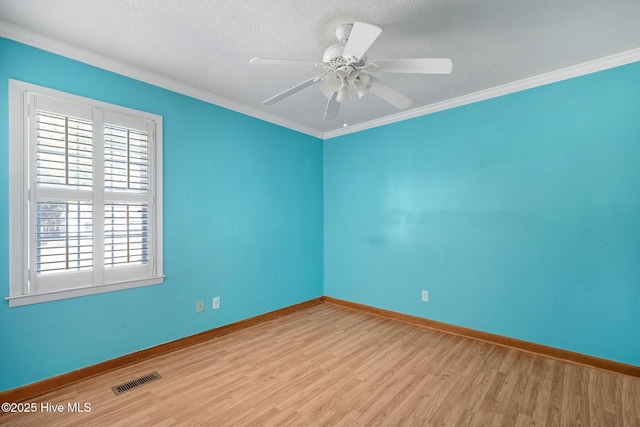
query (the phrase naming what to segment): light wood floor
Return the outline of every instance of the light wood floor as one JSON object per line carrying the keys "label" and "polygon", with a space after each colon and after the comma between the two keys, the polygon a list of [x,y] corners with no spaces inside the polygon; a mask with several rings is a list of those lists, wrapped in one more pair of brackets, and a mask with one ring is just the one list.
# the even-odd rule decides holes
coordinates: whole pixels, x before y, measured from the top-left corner
{"label": "light wood floor", "polygon": [[[91,403],[90,413],[71,413],[0,414],[0,425],[89,425],[96,426],[177,425],[248,426],[271,425],[344,425],[562,426],[640,426],[640,379],[580,366],[391,320],[325,303],[200,344],[108,373],[30,400],[39,406],[47,402],[66,406],[70,402]],[[111,387],[153,371],[159,372],[163,378],[118,396],[113,395]]]}

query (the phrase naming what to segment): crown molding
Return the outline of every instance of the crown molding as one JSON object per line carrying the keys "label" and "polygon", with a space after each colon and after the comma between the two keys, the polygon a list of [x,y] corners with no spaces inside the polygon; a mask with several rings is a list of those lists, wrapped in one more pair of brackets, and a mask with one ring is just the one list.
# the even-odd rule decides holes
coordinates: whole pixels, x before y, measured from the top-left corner
{"label": "crown molding", "polygon": [[0,36],[18,42],[50,52],[84,63],[181,94],[277,125],[321,139],[323,135],[321,131],[296,123],[214,94],[209,92],[131,65],[96,53],[24,28],[0,19]]}
{"label": "crown molding", "polygon": [[640,61],[640,48],[638,48],[609,56],[524,79],[454,98],[387,116],[377,119],[322,133],[322,139],[325,140],[365,130],[457,107],[509,94],[573,78]]}

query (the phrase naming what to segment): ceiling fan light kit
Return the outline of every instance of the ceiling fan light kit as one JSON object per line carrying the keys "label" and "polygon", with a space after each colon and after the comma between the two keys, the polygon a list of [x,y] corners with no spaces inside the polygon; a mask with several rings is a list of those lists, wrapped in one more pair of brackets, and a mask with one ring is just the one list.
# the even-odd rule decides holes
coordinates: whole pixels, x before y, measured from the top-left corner
{"label": "ceiling fan light kit", "polygon": [[444,58],[391,59],[368,61],[366,53],[383,30],[379,27],[368,23],[356,22],[352,24],[344,24],[337,26],[335,34],[339,42],[326,49],[321,62],[283,59],[255,58],[249,62],[253,64],[313,66],[323,68],[327,73],[312,78],[263,101],[263,104],[271,105],[284,99],[305,88],[322,81],[321,90],[328,99],[324,117],[325,121],[335,118],[338,114],[340,104],[351,100],[350,88],[354,90],[359,98],[370,92],[400,110],[408,108],[414,102],[408,97],[369,74],[376,72],[433,74],[450,74],[452,70],[452,60]]}

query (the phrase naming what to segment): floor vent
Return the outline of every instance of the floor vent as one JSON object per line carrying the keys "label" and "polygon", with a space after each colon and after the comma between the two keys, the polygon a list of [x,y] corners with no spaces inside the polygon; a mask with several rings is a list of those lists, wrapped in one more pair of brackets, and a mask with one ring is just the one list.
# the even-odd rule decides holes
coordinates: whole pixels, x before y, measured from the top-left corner
{"label": "floor vent", "polygon": [[122,384],[112,387],[112,391],[113,391],[115,395],[119,395],[125,392],[133,389],[145,384],[162,378],[156,371],[146,375],[132,380]]}

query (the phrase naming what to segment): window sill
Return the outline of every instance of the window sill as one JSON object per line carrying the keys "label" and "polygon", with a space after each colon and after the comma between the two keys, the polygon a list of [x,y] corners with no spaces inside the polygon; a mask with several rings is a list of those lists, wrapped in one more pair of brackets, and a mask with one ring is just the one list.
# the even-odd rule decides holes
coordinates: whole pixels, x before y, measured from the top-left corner
{"label": "window sill", "polygon": [[5,297],[9,304],[9,307],[15,307],[46,302],[84,296],[128,289],[146,286],[161,284],[166,276],[153,277],[148,279],[99,285],[95,285],[79,288],[75,288],[51,292]]}

